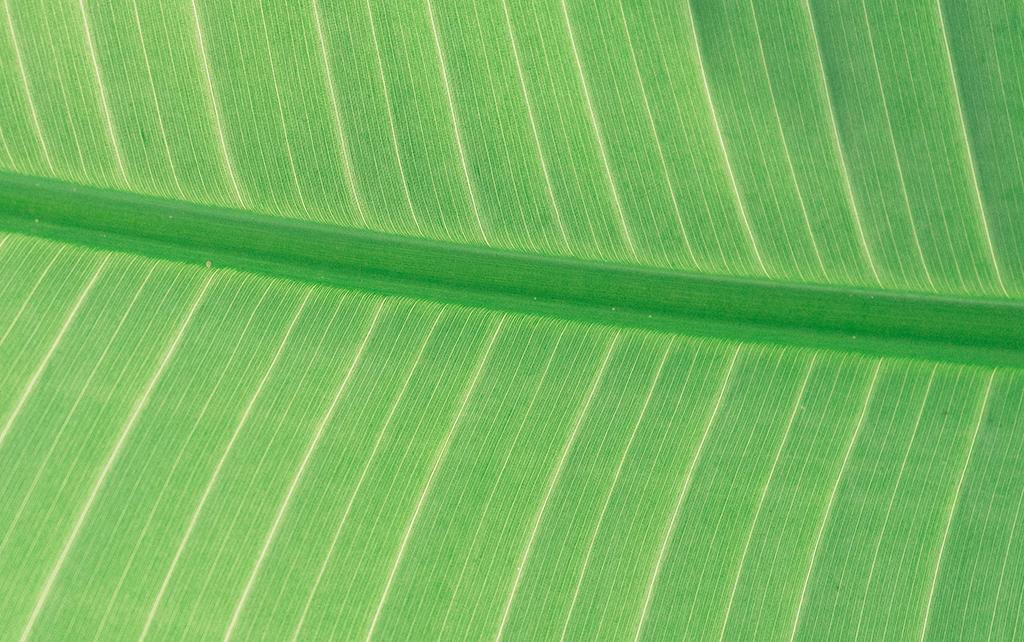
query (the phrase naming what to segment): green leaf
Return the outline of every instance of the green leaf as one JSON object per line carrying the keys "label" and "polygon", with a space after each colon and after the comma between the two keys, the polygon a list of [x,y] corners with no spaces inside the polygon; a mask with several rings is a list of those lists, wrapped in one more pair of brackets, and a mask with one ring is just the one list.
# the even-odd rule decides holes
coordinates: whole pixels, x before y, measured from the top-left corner
{"label": "green leaf", "polygon": [[1024,459],[1024,189],[1019,132],[1024,126],[1024,9],[1012,2],[547,2],[174,2],[0,0],[0,637],[16,639],[824,639],[1014,639],[1022,635]]}

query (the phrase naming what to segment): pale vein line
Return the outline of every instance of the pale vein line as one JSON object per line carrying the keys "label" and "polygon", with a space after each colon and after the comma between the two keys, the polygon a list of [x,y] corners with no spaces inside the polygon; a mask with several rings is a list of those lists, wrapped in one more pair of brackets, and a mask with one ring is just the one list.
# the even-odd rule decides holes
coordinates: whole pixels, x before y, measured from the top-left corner
{"label": "pale vein line", "polygon": [[764,72],[769,91],[769,97],[772,105],[776,123],[783,146],[784,155],[789,173],[794,185],[796,194],[806,228],[816,260],[824,276],[828,279],[829,275],[816,240],[792,157],[778,106],[771,74],[768,65],[756,9],[753,0],[750,0],[750,6],[754,24],[762,68]]}
{"label": "pale vein line", "polygon": [[10,323],[0,338],[0,347],[4,344],[18,322],[40,286],[45,280],[47,275],[64,251],[66,246],[60,246],[54,254],[50,261],[43,270],[22,302]]}
{"label": "pale vein line", "polygon": [[86,7],[85,0],[79,0],[79,6],[84,29],[84,36],[91,63],[95,81],[97,86],[101,106],[108,134],[119,172],[126,185],[129,183],[120,145],[115,130],[112,113],[109,106],[106,87],[101,71]]}
{"label": "pale vein line", "polygon": [[403,560],[405,552],[423,506],[432,489],[436,475],[446,459],[452,439],[463,417],[494,346],[507,318],[503,315],[497,323],[481,356],[471,380],[463,394],[458,410],[436,454],[429,474],[404,533],[377,606],[365,638],[367,642],[372,639],[395,578]]}
{"label": "pale vein line", "polygon": [[[259,441],[263,447],[260,456],[248,478],[248,483],[241,495],[252,496],[257,492],[256,480],[262,470],[272,447],[270,442],[280,435],[282,427],[290,416],[296,401],[305,390],[311,374],[316,372],[316,359],[307,359],[302,368],[292,368],[291,373],[298,378],[301,371],[301,377],[290,383],[285,390],[278,389],[279,396],[275,401],[271,417],[267,417],[263,424],[268,429],[273,425],[269,438]],[[322,354],[325,343],[330,340],[329,329],[333,327],[339,313],[346,314],[350,313],[351,309],[343,311],[348,294],[344,292],[334,306],[329,319],[325,322],[317,318],[316,327],[323,330],[313,349],[302,348],[308,354]],[[187,638],[196,616],[205,602],[206,592],[215,575],[216,565],[211,563],[203,579],[201,587],[198,591],[190,590],[190,596],[197,597],[189,611],[184,630]],[[245,506],[242,502],[234,502],[230,507],[234,509],[228,521],[222,514],[220,522],[229,521],[224,530],[233,531]],[[230,546],[234,540],[230,537],[222,537],[212,558],[216,560],[223,560],[225,548]],[[238,568],[237,562],[230,567],[234,570]]]}
{"label": "pale vein line", "polygon": [[333,417],[340,401],[347,389],[360,363],[371,338],[374,334],[385,305],[386,300],[381,300],[376,307],[368,328],[347,371],[337,389],[332,399],[304,453],[301,461],[278,508],[273,522],[264,539],[263,545],[235,607],[230,621],[223,638],[226,642],[231,638],[257,579],[267,555],[288,510],[294,494],[300,483],[313,454],[317,449],[326,427]]}
{"label": "pale vein line", "polygon": [[0,144],[3,148],[6,156],[8,164],[12,169],[15,163],[14,158],[7,140],[3,132],[3,128],[0,128]]}
{"label": "pale vein line", "polygon": [[967,454],[957,484],[954,497],[950,507],[945,526],[933,573],[924,613],[920,640],[925,640],[930,622],[931,611],[941,569],[945,550],[952,525],[962,493],[962,487],[972,460],[973,453],[977,438],[984,419],[996,372],[994,369],[988,379],[980,406],[976,423],[972,432]]}
{"label": "pale vein line", "polygon": [[579,410],[576,419],[549,480],[540,504],[533,520],[526,544],[519,558],[511,588],[505,603],[500,623],[494,641],[499,642],[503,637],[513,603],[517,595],[520,584],[549,501],[559,481],[564,466],[573,447],[581,426],[586,418],[597,391],[602,382],[613,354],[620,339],[620,335],[617,331],[605,351],[602,361],[592,381],[585,400]]}
{"label": "pale vein line", "polygon": [[936,0],[936,4],[943,46],[950,74],[960,127],[964,142],[964,146],[975,200],[983,230],[989,256],[993,266],[996,280],[1002,294],[1010,296],[1005,286],[997,259],[977,174],[977,166],[968,134],[958,81],[952,57],[941,0]]}
{"label": "pale vein line", "polygon": [[372,6],[372,0],[366,0],[366,4],[371,32],[371,37],[374,47],[378,71],[386,106],[386,110],[392,146],[401,180],[404,197],[414,224],[417,230],[422,232],[422,228],[417,216],[411,197],[407,178],[398,141],[398,136],[395,121],[393,105],[388,84],[386,78],[381,51],[379,44]]}
{"label": "pale vein line", "polygon": [[[784,536],[776,538],[774,548],[768,568],[768,577],[761,586],[768,587],[776,574],[780,549],[788,539]],[[837,388],[848,387],[847,377],[837,376],[832,381],[827,394],[821,398],[822,407],[830,408],[835,404],[834,400]],[[782,522],[787,525],[780,530],[787,531],[790,524],[793,509],[801,495],[799,492],[789,492],[786,511],[782,514]],[[755,638],[760,628],[766,599],[773,594],[769,591],[762,590],[754,623],[753,635]],[[813,458],[806,456],[810,451],[809,447],[801,456],[798,471],[798,490],[806,477],[807,467]],[[844,356],[836,370],[841,374],[845,368],[848,358]]]}
{"label": "pale vein line", "polygon": [[11,39],[16,61],[29,110],[33,128],[44,158],[51,173],[56,171],[44,136],[30,86],[19,43],[8,0],[4,0],[4,7],[8,29]]}
{"label": "pale vein line", "polygon": [[109,261],[109,254],[102,261],[75,301],[56,336],[42,359],[28,381],[13,409],[0,432],[0,446],[1,448],[9,432],[50,361],[78,314],[80,309],[105,269]]}
{"label": "pale vein line", "polygon": [[541,145],[540,136],[526,82],[525,75],[521,61],[516,37],[515,37],[507,0],[502,0],[503,9],[520,87],[527,110],[527,115],[535,148],[544,180],[547,195],[552,206],[556,224],[566,248],[570,248],[569,239],[562,218],[561,211],[556,198],[546,159]]}
{"label": "pale vein line", "polygon": [[[701,341],[695,348],[686,370],[686,376],[680,384],[673,378],[674,401],[671,405],[671,413],[663,416],[662,420],[666,428],[653,446],[652,453],[659,459],[665,452],[665,448],[672,438],[679,437],[675,428],[681,405],[688,396],[687,388],[694,372],[703,379],[707,376],[706,365],[707,358],[705,341]],[[619,598],[620,593],[608,592],[600,609],[601,615],[598,619],[594,635],[594,639],[602,639],[602,633],[607,619],[609,602]],[[651,466],[643,477],[638,477],[638,481],[642,481],[640,490],[643,495],[647,492],[656,476]],[[632,507],[628,520],[622,519],[631,527],[637,526],[642,504],[638,502]],[[612,574],[621,580],[620,570],[626,557],[618,556],[612,569]],[[639,541],[645,542],[649,530],[641,524],[642,533]]]}
{"label": "pale vein line", "polygon": [[[974,612],[979,612],[985,605],[978,607],[971,600],[978,595],[975,589],[979,574],[979,565],[982,555],[974,555],[973,557],[969,574],[970,579],[965,591],[962,584],[958,587],[967,598],[960,600],[963,608],[959,616],[960,626],[956,638],[960,640],[969,639],[964,633]],[[996,506],[1000,493],[997,485],[994,485],[987,506],[982,523],[982,531],[974,541],[981,541],[988,535],[994,507]],[[995,470],[995,479],[1002,479],[1005,473],[1007,461],[1003,458]],[[998,602],[998,590],[996,596],[990,603],[994,612],[997,608]],[[971,516],[966,519],[974,521],[976,512],[972,509]],[[1003,513],[1000,507],[1000,517]]]}
{"label": "pale vein line", "polygon": [[[87,169],[85,157],[78,132],[78,127],[75,126],[67,85],[65,81],[65,74],[59,72],[55,74],[57,87],[63,103],[63,114],[66,125],[61,126],[61,136],[62,140],[69,137],[74,146],[80,169],[80,175],[86,175]],[[44,16],[43,29],[45,33],[51,59],[59,59],[60,55],[54,41],[54,33],[48,17]],[[57,37],[66,37],[63,33]]]}
{"label": "pale vein line", "polygon": [[356,181],[352,166],[351,156],[347,138],[344,129],[334,76],[329,60],[329,55],[322,24],[322,18],[318,0],[312,0],[311,4],[325,78],[331,110],[332,119],[339,145],[343,176],[348,187],[352,194],[360,220],[364,226],[368,223],[362,199]]}
{"label": "pale vein line", "polygon": [[130,301],[99,357],[95,359],[93,366],[83,385],[52,439],[46,454],[37,468],[32,480],[24,494],[0,541],[0,553],[4,550],[10,538],[20,521],[27,505],[44,473],[48,471],[47,466],[60,441],[71,419],[78,408],[94,378],[99,371],[101,365],[114,345],[124,325],[131,314],[142,292],[155,270],[155,265],[149,271]]}
{"label": "pale vein line", "polygon": [[648,618],[651,603],[669,545],[673,539],[681,510],[688,496],[695,470],[700,462],[705,444],[720,410],[742,346],[737,346],[731,357],[711,411],[700,440],[684,475],[684,480],[672,512],[649,578],[640,612],[636,631],[633,638],[634,642],[639,640]]}
{"label": "pale vein line", "polygon": [[[910,376],[907,368],[903,368],[897,384],[895,379],[889,384],[888,391],[893,407],[898,407],[903,401]],[[835,592],[832,596],[832,605],[829,611],[828,627],[824,637],[830,637],[835,619],[835,613],[841,599],[846,597],[845,593]],[[867,463],[863,464],[865,471],[864,475],[872,479],[878,474],[879,466],[883,463],[884,457],[878,456],[871,461],[870,469]],[[839,568],[837,582],[845,587],[846,575],[851,564],[848,554]],[[848,527],[856,532],[861,532],[865,510],[851,510],[851,514],[856,514],[856,519]],[[879,432],[884,424],[887,428],[884,437],[887,441],[893,431],[893,425],[898,422],[893,419],[890,412],[887,423],[879,419],[878,426]],[[801,477],[806,470],[810,458],[805,458],[801,471]],[[793,511],[796,496],[790,502],[787,517]],[[822,614],[826,608],[824,604],[821,609]],[[843,404],[848,405],[844,399]]]}
{"label": "pale vein line", "polygon": [[824,61],[809,0],[804,0],[803,5],[807,15],[815,51],[817,57],[820,80],[829,116],[830,132],[840,166],[844,190],[848,202],[860,245],[876,283],[881,285],[881,279],[867,240],[853,189],[852,182],[840,136],[830,89],[825,71]]}
{"label": "pale vein line", "polygon": [[795,419],[799,411],[817,360],[816,354],[811,359],[800,388],[797,394],[780,443],[775,453],[772,465],[767,478],[762,487],[751,525],[747,533],[725,611],[719,638],[720,642],[725,641],[725,635],[730,618],[731,612],[744,570],[752,541],[771,485],[784,449],[788,442]]}
{"label": "pale vein line", "polygon": [[659,134],[656,127],[645,83],[640,69],[623,3],[619,0],[619,11],[626,38],[626,43],[629,50],[632,66],[641,90],[641,96],[646,118],[655,144],[655,148],[672,203],[675,216],[688,255],[694,266],[698,264],[690,239],[684,224],[675,189],[670,176],[666,158]]}
{"label": "pale vein line", "polygon": [[[243,427],[247,422],[255,405],[286,347],[296,324],[307,304],[311,293],[307,293],[296,310],[267,368],[248,401],[235,427],[193,512],[184,534],[177,548],[155,598],[148,612],[147,617],[139,637],[140,642],[147,637],[166,590],[174,574],[183,552],[188,544],[210,494],[217,483],[221,471]],[[204,404],[203,413],[207,409]]]}
{"label": "pale vein line", "polygon": [[[996,75],[1002,99],[1003,112],[1007,120],[1010,147],[1014,150],[1014,163],[1018,177],[1024,180],[1024,173],[1022,173],[1020,147],[1017,143],[1013,116],[1010,109],[1010,99],[1007,92],[1005,78],[999,54],[1000,48],[997,31],[993,28],[989,28],[988,33],[991,37],[991,46],[995,53],[993,58],[996,69]],[[989,21],[993,21],[990,11],[985,18]]]}
{"label": "pale vein line", "polygon": [[1018,639],[1016,634],[1017,632],[1019,620],[1021,615],[1022,605],[1024,602],[1024,595],[1018,599],[1014,616],[1013,621],[1013,626],[1011,634],[1009,639]]}
{"label": "pale vein line", "polygon": [[900,154],[896,142],[884,87],[879,66],[870,19],[866,5],[863,0],[861,1],[872,59],[885,117],[889,141],[892,148],[897,170],[900,188],[904,203],[907,209],[913,239],[917,253],[921,262],[928,285],[934,290],[935,286],[926,261],[917,231],[906,185]]}
{"label": "pale vein line", "polygon": [[883,521],[874,548],[871,563],[860,605],[854,639],[860,639],[859,633],[862,625],[865,609],[877,564],[878,557],[887,529],[891,515],[903,478],[929,397],[934,382],[937,366],[933,366],[914,424],[910,438],[904,453]]}
{"label": "pale vein line", "polygon": [[872,376],[865,395],[865,399],[861,408],[858,420],[846,449],[839,472],[833,484],[827,504],[812,547],[810,559],[803,583],[791,630],[790,641],[794,640],[800,623],[809,583],[814,571],[820,546],[826,528],[830,520],[836,497],[850,460],[851,455],[857,442],[872,399],[882,362],[878,361],[874,368]]}
{"label": "pale vein line", "polygon": [[397,395],[391,405],[378,433],[373,445],[336,528],[330,544],[313,583],[291,639],[296,641],[306,621],[312,602],[334,553],[336,546],[352,508],[379,450],[384,438],[416,372],[422,361],[423,355],[443,316],[443,312],[437,315],[425,336]]}
{"label": "pale vein line", "polygon": [[[94,640],[104,639],[101,635],[119,597],[124,584],[134,564],[136,557],[160,507],[166,492],[171,486],[171,482],[198,428],[202,423],[211,404],[229,372],[233,372],[232,368],[235,358],[246,339],[250,328],[255,317],[270,290],[269,283],[257,302],[253,307],[241,331],[235,333],[236,340],[228,357],[221,361],[224,365],[209,392],[204,403],[193,421],[188,433],[179,445],[177,454],[174,459],[160,489],[152,503],[144,525],[123,568],[117,585],[110,597],[105,611],[96,630]],[[237,289],[232,300],[224,302],[224,309],[232,309],[240,294]],[[69,414],[64,423],[71,419]],[[151,456],[161,451],[153,451]]]}
{"label": "pale vein line", "polygon": [[29,637],[70,552],[76,541],[82,527],[109,474],[117,460],[131,433],[146,407],[157,384],[160,380],[167,366],[176,352],[198,308],[204,300],[213,278],[211,274],[205,281],[171,341],[167,346],[157,367],[140,396],[137,400],[130,415],[121,430],[116,443],[94,483],[65,543],[40,592],[34,607],[20,637],[21,642],[25,642]]}
{"label": "pale vein line", "polygon": [[561,7],[568,34],[588,116],[601,160],[615,210],[620,223],[621,231],[629,253],[637,261],[638,255],[625,214],[608,156],[603,133],[598,120],[577,45],[573,27],[565,0],[561,0]]}
{"label": "pale vein line", "polygon": [[262,2],[259,3],[261,21],[268,58],[270,72],[275,94],[279,123],[281,127],[285,149],[293,184],[302,210],[309,212],[300,182],[289,135],[277,73],[265,13]]}
{"label": "pale vein line", "polygon": [[453,127],[454,137],[459,155],[459,159],[471,206],[482,239],[485,245],[490,245],[479,211],[477,198],[469,170],[467,157],[462,138],[459,120],[450,83],[447,66],[442,47],[431,0],[426,0],[430,24],[443,83]]}
{"label": "pale vein line", "polygon": [[1023,487],[1017,503],[1007,541],[1006,547],[1000,569],[999,578],[997,582],[997,588],[992,603],[992,614],[988,629],[987,639],[991,640],[993,631],[999,611],[999,602],[1003,589],[1007,565],[1014,542],[1024,500],[1024,487]]}
{"label": "pale vein line", "polygon": [[[513,139],[511,142],[508,123],[513,120],[511,110],[499,107],[506,101],[498,95],[494,82],[495,74],[493,65],[494,57],[487,52],[481,56],[484,67],[486,82],[477,82],[484,85],[490,98],[493,113],[496,117],[495,132],[501,145],[500,149],[493,150],[497,153],[495,161],[500,162],[507,175],[503,178],[490,174],[489,182],[492,192],[499,182],[514,181],[513,154],[518,148],[517,139],[515,132],[510,132]],[[526,209],[523,203],[523,197],[526,193],[526,189],[516,189],[513,199],[516,211],[523,226],[522,233],[531,251],[536,251],[536,245],[530,233],[531,226],[527,219]],[[491,39],[483,25],[478,5],[473,6],[473,26],[461,25],[462,30],[479,32],[478,39],[480,44],[487,48]],[[478,103],[475,108],[482,108]]]}
{"label": "pale vein line", "polygon": [[176,170],[166,131],[152,70],[137,4],[137,0],[132,0],[132,11],[141,47],[143,63],[146,71],[149,88],[153,99],[157,123],[171,175],[179,196],[185,197],[185,193]]}
{"label": "pale vein line", "polygon": [[[1013,545],[1020,516],[1022,507],[1024,507],[1024,488],[1023,486],[1019,497],[1012,521],[1002,562],[995,595],[992,601],[993,610],[989,625],[987,639],[992,640],[992,632],[995,626],[996,619],[999,612],[999,601],[1003,589],[1005,576],[1007,565]],[[1019,413],[1020,409],[1020,405],[1018,405],[1017,412]]]}
{"label": "pale vein line", "polygon": [[[903,545],[898,562],[892,575],[897,578],[902,577],[908,549],[912,544],[920,542],[920,539],[916,540],[912,538],[903,538]],[[895,608],[893,603],[889,602],[886,606],[886,617],[878,639],[891,639],[894,637],[889,634],[889,627],[894,613],[900,605]],[[935,468],[936,455],[945,451],[940,448],[933,448],[928,463],[928,471],[932,472]],[[913,524],[920,523],[918,516],[921,507],[924,502],[918,501],[914,505],[914,510],[910,517],[909,523]],[[956,382],[958,386],[963,376],[964,367],[962,366],[957,371]],[[962,403],[959,408],[960,413],[957,417],[958,421],[965,410]],[[897,624],[900,629],[904,628]],[[947,417],[949,412],[947,409]]]}
{"label": "pale vein line", "polygon": [[[790,373],[781,367],[785,355],[780,355],[776,350],[771,356],[771,365],[762,368],[759,361],[754,363],[754,367],[760,369],[761,376],[757,379],[758,389],[774,390],[787,380]],[[700,571],[693,583],[694,587],[703,587],[712,552],[719,548],[717,544],[725,511],[718,511],[712,523],[710,514],[704,515],[703,525],[707,531],[714,534],[705,549],[705,555],[699,566]],[[729,454],[737,461],[746,460],[755,434],[762,432],[756,429],[746,431],[747,439],[740,450],[738,442]],[[704,488],[718,489],[719,476],[725,467],[712,465],[705,477]],[[775,400],[773,395],[762,394],[758,398],[755,417],[749,421],[759,420]],[[688,632],[700,600],[690,600],[686,621],[682,630]],[[684,559],[690,557],[696,559],[688,543],[684,549]],[[709,502],[705,501],[701,506],[694,509],[704,513]],[[764,356],[766,350],[762,347],[758,355],[758,360]],[[734,485],[736,478],[735,472],[730,482],[730,488]],[[746,414],[740,414],[734,421],[745,419]],[[754,632],[758,629],[759,622],[755,621]],[[733,407],[742,406],[738,403],[734,403]],[[713,497],[716,492],[711,491]]]}
{"label": "pale vein line", "polygon": [[210,65],[196,0],[191,0],[191,4],[199,54],[209,99],[211,105],[213,118],[223,163],[238,205],[245,206],[246,200],[242,194],[228,148],[218,100],[214,86]]}
{"label": "pale vein line", "polygon": [[703,60],[702,50],[696,28],[696,21],[691,4],[691,0],[686,1],[699,70],[701,76],[704,93],[711,116],[718,143],[737,208],[741,223],[750,243],[754,257],[763,275],[768,275],[768,271],[763,259],[751,226],[746,208],[739,190],[738,184],[717,114],[709,84]]}
{"label": "pale vein line", "polygon": [[[530,400],[523,411],[515,435],[505,452],[505,456],[498,471],[486,500],[477,514],[477,522],[472,540],[453,588],[440,628],[440,636],[444,637],[448,622],[463,582],[466,571],[474,559],[473,551],[476,551],[481,531],[491,523],[488,519],[489,513],[504,477],[539,397],[546,383],[566,331],[564,327],[554,345],[548,352],[548,357],[536,387],[530,396]],[[465,630],[470,630],[478,612],[475,604]],[[536,331],[531,334],[531,341]]]}
{"label": "pale vein line", "polygon": [[567,613],[565,617],[560,637],[564,641],[567,636],[569,627],[589,565],[595,545],[627,459],[640,427],[647,413],[648,408],[661,377],[666,363],[673,348],[675,339],[673,338],[664,352],[653,377],[639,414],[633,425],[631,433],[619,461],[616,466],[610,486],[607,492],[599,515],[591,534]]}

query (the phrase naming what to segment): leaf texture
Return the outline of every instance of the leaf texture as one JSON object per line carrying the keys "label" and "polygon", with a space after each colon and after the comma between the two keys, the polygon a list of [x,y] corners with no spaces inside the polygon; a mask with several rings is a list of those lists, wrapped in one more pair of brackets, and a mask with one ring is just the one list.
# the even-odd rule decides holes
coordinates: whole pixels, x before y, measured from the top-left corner
{"label": "leaf texture", "polygon": [[0,0],[0,637],[15,639],[1017,639],[1024,635],[1024,341],[1024,182],[1018,133],[1024,125],[1022,8],[1014,2],[520,2],[174,2]]}
{"label": "leaf texture", "polygon": [[1024,227],[1015,197],[1024,191],[1017,131],[1024,116],[1024,90],[1015,71],[1021,46],[1019,6],[1011,2],[961,8],[926,2],[806,3],[647,3],[643,6],[497,2],[471,8],[417,4],[254,3],[222,6],[185,1],[145,5],[135,2],[34,4],[5,1],[4,167],[12,171],[289,217],[503,248],[727,274],[966,295],[1022,296]]}

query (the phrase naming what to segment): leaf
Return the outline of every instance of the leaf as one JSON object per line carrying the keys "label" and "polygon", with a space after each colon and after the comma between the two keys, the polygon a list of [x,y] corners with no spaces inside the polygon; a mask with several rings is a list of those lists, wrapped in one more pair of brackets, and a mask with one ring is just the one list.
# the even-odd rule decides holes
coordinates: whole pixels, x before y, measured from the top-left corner
{"label": "leaf", "polygon": [[606,639],[1018,638],[1024,581],[1019,529],[1024,503],[1024,177],[1017,138],[1024,115],[1019,7],[1010,3],[669,3],[387,3],[3,2],[0,56],[0,628],[3,638]]}

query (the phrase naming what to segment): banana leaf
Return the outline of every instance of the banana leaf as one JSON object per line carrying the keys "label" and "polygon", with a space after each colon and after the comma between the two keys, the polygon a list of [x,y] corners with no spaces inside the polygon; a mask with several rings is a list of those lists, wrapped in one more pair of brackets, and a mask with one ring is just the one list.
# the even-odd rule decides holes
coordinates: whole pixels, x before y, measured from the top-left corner
{"label": "banana leaf", "polygon": [[1024,4],[1010,0],[722,0],[480,0],[248,0],[0,0],[0,637],[13,640],[230,639],[531,640],[1024,639]]}

